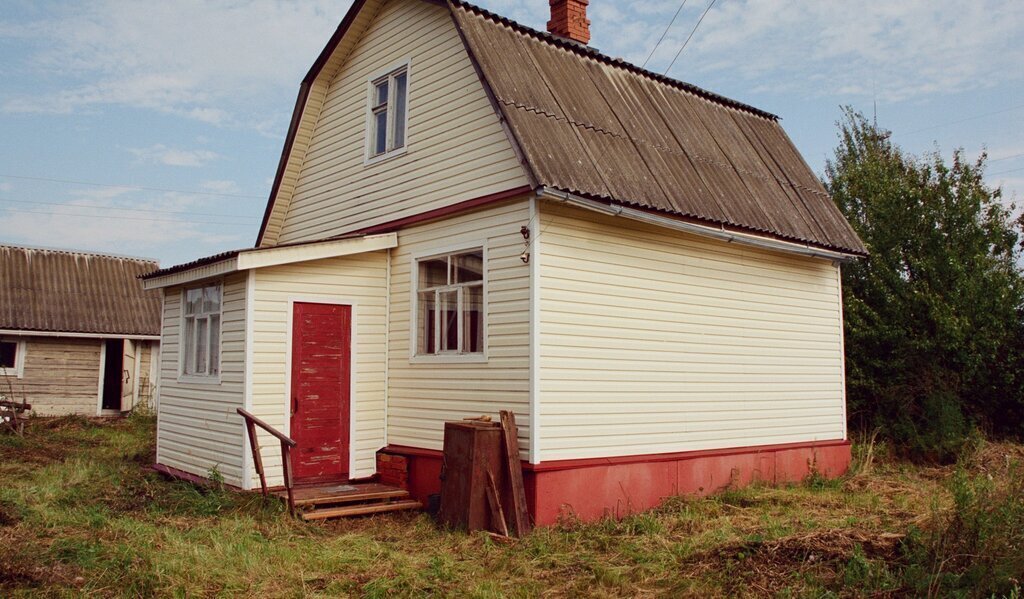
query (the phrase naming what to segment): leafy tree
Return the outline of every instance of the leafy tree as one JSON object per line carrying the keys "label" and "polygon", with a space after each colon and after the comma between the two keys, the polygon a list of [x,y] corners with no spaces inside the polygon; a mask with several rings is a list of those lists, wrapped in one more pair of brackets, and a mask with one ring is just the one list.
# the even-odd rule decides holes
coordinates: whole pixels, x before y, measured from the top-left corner
{"label": "leafy tree", "polygon": [[911,157],[890,141],[889,134],[847,107],[839,126],[839,144],[826,166],[825,183],[834,200],[871,251],[870,257],[843,267],[848,403],[853,426],[881,429],[907,449],[937,459],[950,459],[975,425],[997,434],[1024,437],[1024,274],[1020,269],[1024,218],[1013,220],[1013,207],[1001,203],[1001,191],[984,185],[985,153],[972,163],[958,149],[948,165],[937,152],[922,158]]}

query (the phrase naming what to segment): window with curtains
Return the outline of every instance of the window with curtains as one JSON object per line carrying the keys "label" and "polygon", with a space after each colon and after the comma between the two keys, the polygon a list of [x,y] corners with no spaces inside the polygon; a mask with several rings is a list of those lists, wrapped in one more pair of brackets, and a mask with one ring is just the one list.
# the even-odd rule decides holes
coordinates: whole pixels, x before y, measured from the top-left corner
{"label": "window with curtains", "polygon": [[406,148],[408,77],[408,64],[370,81],[369,92],[368,131],[367,139],[368,143],[367,156],[370,160],[398,153]]}
{"label": "window with curtains", "polygon": [[416,356],[483,356],[485,331],[484,300],[485,285],[484,276],[484,253],[483,248],[418,259],[416,265],[417,275],[415,316],[416,328]]}
{"label": "window with curtains", "polygon": [[187,289],[184,292],[184,304],[182,314],[183,351],[182,358],[182,374],[187,376],[204,377],[218,377],[220,368],[220,354],[222,285],[217,284]]}

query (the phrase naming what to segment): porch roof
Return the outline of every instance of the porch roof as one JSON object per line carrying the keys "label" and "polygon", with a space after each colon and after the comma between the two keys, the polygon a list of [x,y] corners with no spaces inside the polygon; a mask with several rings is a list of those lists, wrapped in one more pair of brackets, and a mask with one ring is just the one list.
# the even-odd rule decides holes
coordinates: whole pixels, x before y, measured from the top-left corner
{"label": "porch roof", "polygon": [[397,247],[397,233],[393,233],[349,236],[324,240],[280,245],[268,248],[253,248],[234,250],[202,258],[191,262],[154,271],[141,276],[144,288],[148,290],[174,286],[241,271],[364,253]]}

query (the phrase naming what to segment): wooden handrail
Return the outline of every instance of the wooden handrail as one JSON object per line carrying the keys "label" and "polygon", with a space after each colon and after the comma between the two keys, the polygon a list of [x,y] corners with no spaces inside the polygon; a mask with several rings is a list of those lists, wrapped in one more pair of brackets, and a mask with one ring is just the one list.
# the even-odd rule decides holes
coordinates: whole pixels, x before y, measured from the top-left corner
{"label": "wooden handrail", "polygon": [[237,413],[243,417],[250,443],[255,467],[260,478],[262,493],[266,497],[268,492],[259,444],[255,429],[258,426],[279,440],[281,445],[282,457],[283,478],[288,497],[289,512],[294,516],[295,512],[292,478],[291,449],[298,445],[295,441],[269,425],[243,408],[236,408]]}
{"label": "wooden handrail", "polygon": [[237,408],[237,412],[245,418],[252,421],[256,425],[262,428],[267,432],[281,441],[288,444],[291,447],[295,447],[297,443],[293,440],[260,419],[248,411],[241,408]]}

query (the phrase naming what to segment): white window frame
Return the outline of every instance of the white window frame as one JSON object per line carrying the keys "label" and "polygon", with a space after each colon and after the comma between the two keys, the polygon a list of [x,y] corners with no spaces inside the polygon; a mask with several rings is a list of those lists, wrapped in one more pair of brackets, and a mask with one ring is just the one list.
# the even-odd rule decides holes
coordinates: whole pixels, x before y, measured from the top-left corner
{"label": "white window frame", "polygon": [[[367,91],[364,165],[369,165],[403,155],[407,152],[410,144],[408,123],[410,111],[411,62],[408,58],[400,62],[372,74],[367,81]],[[376,86],[386,79],[388,83],[388,100],[386,105],[388,109],[386,151],[379,154],[374,154],[375,132],[375,98]],[[401,125],[405,133],[403,146],[398,148],[392,148],[394,132],[396,126],[393,107],[395,99],[395,91],[394,78],[402,73],[406,75],[405,113]]]}
{"label": "white window frame", "polygon": [[[474,242],[438,248],[413,254],[410,265],[411,273],[411,297],[409,362],[414,363],[486,363],[488,359],[488,340],[489,304],[488,299],[489,276],[488,247],[485,241]],[[418,312],[419,292],[419,262],[430,259],[441,258],[470,251],[480,251],[482,255],[482,331],[483,343],[482,352],[474,353],[441,353],[421,354],[417,353],[419,334]],[[461,298],[458,308],[460,323],[462,318]],[[439,343],[440,335],[435,329],[435,340]],[[435,319],[435,326],[439,326],[439,319]],[[462,338],[460,326],[459,340],[461,344]]]}
{"label": "white window frame", "polygon": [[[187,383],[208,384],[219,384],[221,380],[221,374],[223,370],[223,339],[224,321],[223,317],[224,305],[224,283],[222,279],[214,281],[209,281],[196,285],[192,285],[182,288],[180,295],[180,302],[178,348],[178,381]],[[187,296],[188,291],[196,289],[203,289],[209,287],[218,287],[220,291],[220,297],[218,317],[219,326],[217,351],[218,359],[218,371],[214,374],[204,374],[186,373],[185,365],[190,356],[186,355],[188,350],[185,331]],[[208,364],[212,353],[208,342]],[[215,313],[201,313],[207,318]],[[208,327],[207,336],[212,329]]]}
{"label": "white window frame", "polygon": [[[13,368],[7,368],[0,365],[0,376],[13,376],[17,379],[22,379],[24,375],[24,368],[26,348],[27,345],[25,340],[20,340],[2,339],[1,341],[5,343],[15,343],[15,359]],[[0,388],[0,392],[2,392],[3,388]]]}

